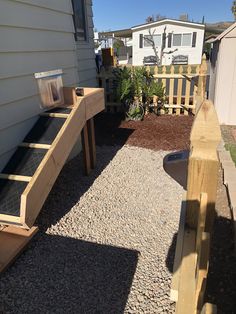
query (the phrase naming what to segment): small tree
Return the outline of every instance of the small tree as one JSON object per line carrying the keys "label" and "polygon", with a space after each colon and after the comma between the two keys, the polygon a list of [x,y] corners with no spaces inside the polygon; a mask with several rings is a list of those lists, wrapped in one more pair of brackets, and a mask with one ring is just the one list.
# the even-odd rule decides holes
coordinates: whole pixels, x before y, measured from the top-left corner
{"label": "small tree", "polygon": [[233,1],[232,5],[231,10],[234,16],[234,17],[236,21],[236,1]]}

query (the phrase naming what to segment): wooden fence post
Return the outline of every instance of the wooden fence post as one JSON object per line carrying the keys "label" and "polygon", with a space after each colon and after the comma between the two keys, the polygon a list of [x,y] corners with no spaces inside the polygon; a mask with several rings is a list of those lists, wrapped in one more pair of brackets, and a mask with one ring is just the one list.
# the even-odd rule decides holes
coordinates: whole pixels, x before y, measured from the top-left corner
{"label": "wooden fence post", "polygon": [[196,230],[197,229],[200,199],[201,193],[207,193],[208,197],[207,207],[206,226],[205,231],[210,231],[214,219],[216,195],[217,188],[219,164],[217,152],[217,147],[221,139],[221,132],[216,112],[213,103],[209,101],[204,101],[197,114],[193,125],[190,138],[191,142],[191,150],[188,167],[187,196],[186,225],[191,228]]}

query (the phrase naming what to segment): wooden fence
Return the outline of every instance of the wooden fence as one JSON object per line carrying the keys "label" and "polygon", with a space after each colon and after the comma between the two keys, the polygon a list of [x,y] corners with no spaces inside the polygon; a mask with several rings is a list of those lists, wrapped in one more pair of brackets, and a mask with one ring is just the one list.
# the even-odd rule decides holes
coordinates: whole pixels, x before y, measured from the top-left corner
{"label": "wooden fence", "polygon": [[[164,107],[166,107],[159,112],[162,114],[188,115],[190,113],[195,114],[197,106],[204,100],[206,91],[207,64],[205,54],[202,59],[201,65],[193,66],[175,66],[165,67],[167,66],[159,67],[157,66],[153,67],[147,66],[146,70],[153,75],[154,79],[162,83],[165,88],[166,97]],[[123,111],[123,107],[119,101],[116,101],[114,86],[114,80],[113,69],[111,67],[107,69],[103,68],[98,76],[99,87],[104,88],[105,93],[106,111],[111,112],[118,112]],[[154,97],[153,101],[155,106],[158,107]]]}
{"label": "wooden fence", "polygon": [[219,163],[217,153],[217,147],[220,141],[221,137],[220,129],[216,113],[212,102],[204,101],[199,110],[196,116],[191,133],[191,147],[188,165],[187,192],[185,198],[183,199],[176,247],[171,292],[171,299],[176,302],[176,314],[216,313],[216,306],[209,304],[204,304],[204,297],[207,279],[211,236],[215,214],[215,206],[218,177]]}

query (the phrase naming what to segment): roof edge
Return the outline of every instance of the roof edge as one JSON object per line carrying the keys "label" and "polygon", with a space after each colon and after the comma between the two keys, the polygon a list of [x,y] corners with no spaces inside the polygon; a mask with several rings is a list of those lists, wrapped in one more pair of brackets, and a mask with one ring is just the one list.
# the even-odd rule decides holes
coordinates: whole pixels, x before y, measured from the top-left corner
{"label": "roof edge", "polygon": [[156,25],[170,22],[171,23],[179,24],[183,25],[187,25],[199,27],[203,29],[205,29],[205,25],[200,23],[190,22],[186,21],[182,21],[173,19],[169,19],[168,18],[158,21],[156,21],[151,23],[147,23],[131,27],[132,32],[134,30],[135,30],[152,26]]}
{"label": "roof edge", "polygon": [[223,38],[229,33],[236,27],[236,22],[234,23],[223,32],[215,39],[215,41],[219,41]]}

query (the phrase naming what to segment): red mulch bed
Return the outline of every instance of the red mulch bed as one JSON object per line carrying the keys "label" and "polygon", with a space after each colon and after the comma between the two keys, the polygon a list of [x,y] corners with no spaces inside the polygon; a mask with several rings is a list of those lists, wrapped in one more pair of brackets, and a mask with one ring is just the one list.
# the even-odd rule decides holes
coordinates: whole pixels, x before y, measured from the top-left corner
{"label": "red mulch bed", "polygon": [[190,133],[193,121],[193,117],[189,116],[170,116],[168,115],[158,116],[154,114],[150,114],[145,117],[143,121],[124,121],[122,116],[117,114],[108,114],[102,113],[96,117],[95,121],[96,137],[96,141],[98,145],[122,145],[126,144],[156,150],[175,150],[188,149],[189,143]]}

